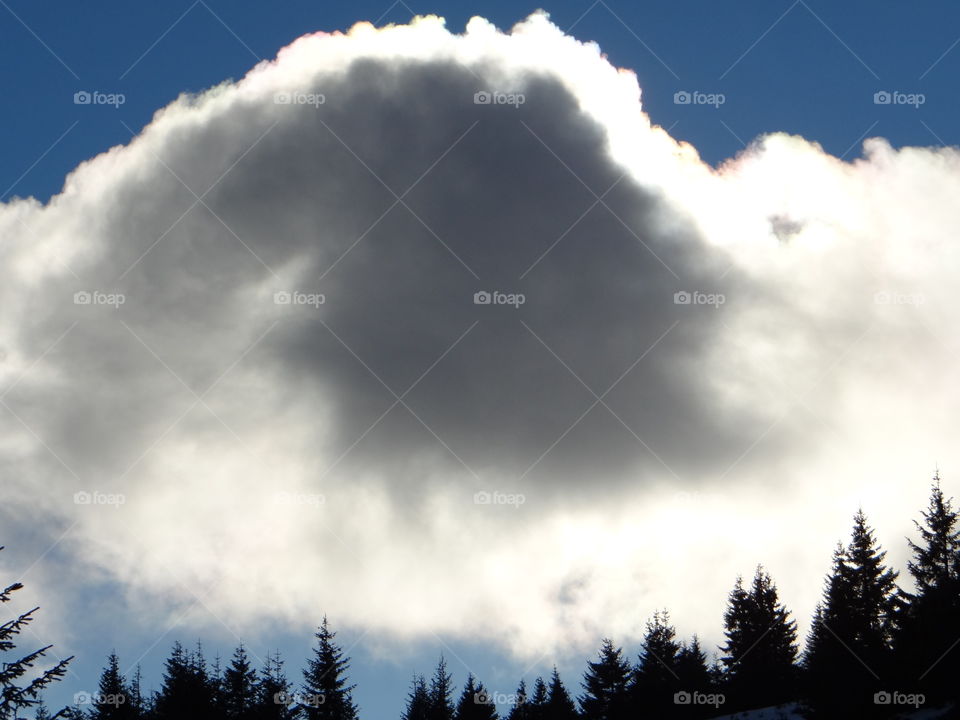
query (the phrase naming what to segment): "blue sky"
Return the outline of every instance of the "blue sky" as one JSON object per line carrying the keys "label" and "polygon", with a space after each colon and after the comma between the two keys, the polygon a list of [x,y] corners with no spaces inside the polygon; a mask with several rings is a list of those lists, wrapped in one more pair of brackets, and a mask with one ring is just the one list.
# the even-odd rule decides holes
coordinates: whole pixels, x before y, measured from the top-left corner
{"label": "blue sky", "polygon": [[[597,41],[614,65],[635,70],[643,91],[644,108],[655,122],[695,146],[710,164],[732,156],[759,134],[784,130],[821,143],[829,153],[849,159],[858,155],[863,137],[884,136],[896,146],[960,144],[956,80],[960,66],[960,6],[947,1],[915,4],[810,0],[764,0],[729,3],[603,0],[553,3],[380,2],[320,3],[291,0],[274,4],[218,0],[131,4],[123,2],[41,4],[20,0],[0,0],[0,55],[4,112],[0,118],[0,199],[32,195],[44,201],[59,191],[65,174],[85,160],[126,141],[181,92],[195,92],[246,73],[259,59],[268,59],[296,37],[316,30],[344,30],[357,21],[405,22],[414,14],[440,13],[455,32],[473,15],[482,15],[503,29],[543,6],[558,26],[581,39]],[[353,658],[357,697],[367,718],[393,718],[404,698],[411,671],[429,672],[443,651],[459,684],[469,666],[494,690],[510,693],[525,670],[528,683],[555,660],[545,658],[532,669],[504,658],[498,649],[440,639],[424,641],[397,660],[383,660],[360,628],[345,628],[340,636]],[[71,676],[49,696],[56,703],[82,689],[92,689],[107,653],[115,646],[124,665],[141,655],[148,686],[155,685],[172,640],[193,642],[195,633],[174,628],[156,643],[160,627],[124,602],[119,588],[105,583],[77,611],[75,646],[84,648]],[[312,638],[276,627],[248,643],[259,656],[279,646],[295,679]],[[42,538],[0,538],[14,567],[26,567],[43,551]],[[230,654],[237,638],[211,616],[203,639],[209,656]],[[126,101],[119,107],[75,105],[75,92],[122,93]],[[878,91],[923,95],[922,106],[876,104]],[[576,688],[585,658],[557,658],[569,687]],[[720,106],[679,104],[674,99],[683,92],[724,97]],[[268,587],[253,601],[271,603]],[[36,625],[43,634],[42,612]]]}
{"label": "blue sky", "polygon": [[[722,8],[708,2],[584,2],[553,2],[546,7],[557,24],[582,39],[596,40],[615,65],[634,69],[644,92],[644,106],[654,121],[694,144],[711,164],[732,156],[759,133],[783,130],[820,142],[833,155],[857,156],[861,137],[880,134],[899,146],[956,144],[958,126],[955,78],[960,67],[960,53],[952,49],[960,34],[960,7],[944,1],[907,6],[897,3],[745,0]],[[405,22],[414,13],[440,13],[456,31],[478,13],[504,29],[543,4],[523,2],[385,2],[317,3],[294,0],[278,4],[214,1],[130,5],[122,2],[49,6],[17,0],[5,0],[2,16],[0,58],[8,70],[3,79],[4,107],[0,185],[9,195],[33,195],[45,199],[61,188],[63,176],[78,163],[128,138],[151,119],[152,113],[184,91],[197,91],[242,75],[260,58],[272,58],[278,49],[307,31],[346,29],[355,21]],[[71,99],[78,90],[124,93],[127,102],[119,109],[76,106]],[[725,103],[719,108],[674,105],[674,93],[685,90],[725,94]],[[877,107],[873,94],[882,90],[925,94],[924,106]]]}

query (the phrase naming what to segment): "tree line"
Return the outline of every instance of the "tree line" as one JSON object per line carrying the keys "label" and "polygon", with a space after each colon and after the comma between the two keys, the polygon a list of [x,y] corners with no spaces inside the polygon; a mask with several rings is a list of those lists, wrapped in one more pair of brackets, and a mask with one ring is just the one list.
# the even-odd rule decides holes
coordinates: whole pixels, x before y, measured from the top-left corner
{"label": "tree line", "polygon": [[[889,717],[918,708],[944,707],[952,718],[960,714],[960,518],[935,475],[928,504],[915,522],[916,539],[907,539],[911,559],[906,566],[915,586],[909,591],[901,587],[862,509],[855,513],[849,542],[837,545],[802,651],[796,626],[769,573],[760,565],[749,582],[736,578],[723,615],[725,641],[709,659],[697,636],[680,640],[667,610],[656,611],[650,618],[635,661],[609,639],[603,640],[596,658],[589,662],[576,690],[570,690],[555,667],[549,679],[537,678],[529,688],[522,678],[513,694],[493,693],[471,674],[458,694],[442,656],[430,678],[415,673],[399,720],[499,720],[497,706],[507,706],[504,720],[632,720],[671,718],[703,718],[797,701],[806,718]],[[237,647],[226,669],[206,660],[201,646],[189,651],[177,642],[166,661],[159,691],[142,694],[139,668],[129,679],[121,672],[118,655],[110,654],[94,695],[79,694],[76,704],[51,715],[42,702],[44,688],[63,677],[71,657],[42,672],[29,672],[50,647],[43,648],[0,666],[0,720],[19,717],[19,709],[33,708],[36,720],[278,720],[359,720],[349,676],[349,661],[325,618],[315,634],[316,644],[298,685],[288,680],[279,653],[269,656],[261,668],[255,668],[244,646]],[[36,608],[0,626],[0,655],[14,651],[16,637],[32,620]],[[0,602],[6,602],[21,585],[17,582],[0,592]]]}

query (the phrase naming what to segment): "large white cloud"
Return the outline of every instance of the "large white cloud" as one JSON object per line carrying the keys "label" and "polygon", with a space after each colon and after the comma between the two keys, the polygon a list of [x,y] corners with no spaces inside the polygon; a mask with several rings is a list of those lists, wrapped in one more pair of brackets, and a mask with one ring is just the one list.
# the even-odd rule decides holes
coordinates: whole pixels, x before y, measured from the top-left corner
{"label": "large white cloud", "polygon": [[[67,527],[75,559],[126,584],[133,603],[152,597],[171,613],[194,587],[218,616],[242,631],[266,617],[312,625],[320,606],[343,622],[401,638],[436,633],[493,639],[524,655],[591,646],[598,632],[635,637],[653,607],[669,606],[683,631],[717,637],[721,604],[734,576],[766,562],[801,619],[812,608],[832,545],[859,503],[871,514],[895,561],[933,461],[954,468],[957,323],[951,280],[957,276],[959,161],[955,149],[893,149],[881,139],[866,142],[864,158],[846,164],[798,137],[768,135],[718,169],[710,168],[642,113],[637,79],[535,14],[506,34],[477,18],[458,36],[433,17],[404,26],[304,36],[243,79],[167,106],[130,143],[84,163],[47,205],[21,198],[0,206],[1,453],[9,527],[47,522],[52,538]],[[473,294],[486,289],[525,295],[522,307],[475,305]],[[121,508],[78,503],[75,492],[122,493]],[[323,293],[323,305],[276,304],[275,292]],[[524,104],[474,104],[474,92],[521,93]],[[722,306],[675,303],[680,291],[722,296]],[[476,504],[475,493],[494,491],[523,505]],[[249,602],[250,579],[273,590],[269,602]],[[100,292],[91,304],[76,304],[76,292]]]}

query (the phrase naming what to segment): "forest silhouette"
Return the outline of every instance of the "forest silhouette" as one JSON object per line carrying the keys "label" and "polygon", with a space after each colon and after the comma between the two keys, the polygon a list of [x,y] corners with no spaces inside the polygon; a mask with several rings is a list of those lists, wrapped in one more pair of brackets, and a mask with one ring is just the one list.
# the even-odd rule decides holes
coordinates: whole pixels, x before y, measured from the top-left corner
{"label": "forest silhouette", "polygon": [[[493,692],[471,673],[459,693],[442,655],[430,676],[415,673],[406,698],[397,698],[396,717],[402,720],[498,720],[498,706],[506,720],[625,720],[716,717],[752,709],[791,704],[794,712],[808,718],[887,718],[907,716],[916,709],[941,708],[937,717],[960,717],[960,516],[942,490],[939,472],[933,479],[928,503],[915,523],[915,537],[907,539],[911,558],[906,567],[913,589],[900,587],[898,571],[890,567],[863,510],[855,512],[849,541],[838,544],[802,649],[796,626],[769,573],[760,565],[749,582],[736,578],[722,614],[725,642],[709,656],[697,636],[679,640],[668,610],[657,610],[650,619],[635,658],[606,637],[579,679],[562,679],[555,666],[549,678],[520,679],[514,693]],[[314,647],[297,683],[288,678],[280,653],[269,655],[261,668],[255,666],[243,644],[236,648],[226,667],[207,661],[201,644],[191,651],[177,641],[167,659],[157,692],[142,692],[140,670],[125,678],[116,652],[108,656],[96,693],[77,693],[71,706],[51,712],[42,700],[45,689],[65,676],[71,657],[37,671],[51,645],[24,654],[17,649],[18,636],[35,620],[36,607],[0,625],[0,720],[20,718],[92,720],[357,720],[361,717],[350,678],[350,662],[325,616],[316,632]],[[7,603],[22,586],[18,581],[0,591],[0,603]]]}

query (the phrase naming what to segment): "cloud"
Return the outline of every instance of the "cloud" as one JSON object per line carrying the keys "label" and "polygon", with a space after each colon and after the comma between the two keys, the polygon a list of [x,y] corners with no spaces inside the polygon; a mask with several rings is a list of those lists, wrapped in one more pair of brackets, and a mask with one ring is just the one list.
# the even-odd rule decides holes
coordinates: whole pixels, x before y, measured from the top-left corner
{"label": "cloud", "polygon": [[[48,205],[20,198],[0,206],[2,461],[12,527],[45,519],[53,537],[72,524],[77,560],[175,608],[197,591],[225,622],[247,630],[266,615],[310,625],[319,606],[350,624],[401,637],[434,632],[491,638],[522,654],[585,646],[599,630],[634,635],[652,607],[669,604],[682,624],[709,634],[732,576],[767,561],[799,611],[809,610],[831,546],[859,501],[889,525],[891,544],[904,533],[903,504],[923,502],[922,477],[935,459],[950,460],[956,316],[948,280],[956,270],[954,198],[960,178],[955,149],[891,149],[883,140],[867,141],[864,158],[846,164],[800,138],[771,134],[715,170],[643,115],[636,79],[536,14],[506,34],[477,18],[458,36],[430,17],[402,26],[303,37],[239,81],[175,101],[130,141],[78,167]],[[275,591],[275,601],[256,606],[241,599],[252,576]],[[922,479],[913,488],[898,486],[907,472]]]}

